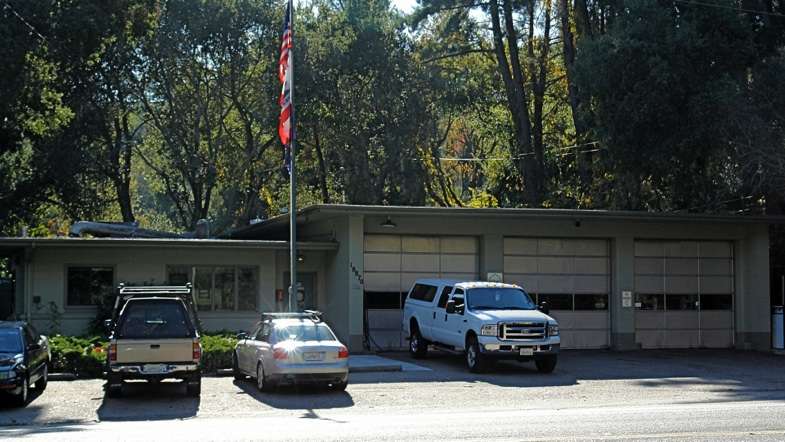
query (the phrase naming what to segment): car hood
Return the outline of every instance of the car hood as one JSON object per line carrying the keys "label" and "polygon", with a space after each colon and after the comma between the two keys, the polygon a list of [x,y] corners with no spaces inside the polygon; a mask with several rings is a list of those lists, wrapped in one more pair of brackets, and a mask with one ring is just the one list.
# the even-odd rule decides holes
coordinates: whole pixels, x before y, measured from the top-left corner
{"label": "car hood", "polygon": [[15,364],[16,362],[16,358],[21,355],[17,353],[6,353],[0,352],[0,367],[11,366]]}
{"label": "car hood", "polygon": [[537,310],[480,310],[473,312],[476,317],[482,321],[495,322],[528,321],[547,321],[556,322],[553,318]]}

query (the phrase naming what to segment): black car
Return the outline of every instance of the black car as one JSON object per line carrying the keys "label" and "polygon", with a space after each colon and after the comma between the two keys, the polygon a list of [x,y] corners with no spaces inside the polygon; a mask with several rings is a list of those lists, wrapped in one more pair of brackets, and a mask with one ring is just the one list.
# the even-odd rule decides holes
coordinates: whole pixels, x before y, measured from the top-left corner
{"label": "black car", "polygon": [[15,402],[21,406],[26,405],[29,399],[29,388],[33,383],[36,389],[42,391],[46,388],[50,355],[48,339],[44,336],[39,334],[32,326],[23,322],[16,322],[0,321],[0,393],[13,395]]}

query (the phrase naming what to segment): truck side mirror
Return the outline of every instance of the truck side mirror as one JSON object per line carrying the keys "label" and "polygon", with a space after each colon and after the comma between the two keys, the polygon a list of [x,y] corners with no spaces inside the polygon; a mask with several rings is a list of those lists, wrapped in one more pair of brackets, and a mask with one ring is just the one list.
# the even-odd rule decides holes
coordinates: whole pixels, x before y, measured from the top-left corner
{"label": "truck side mirror", "polygon": [[450,314],[454,314],[456,310],[455,308],[455,304],[454,300],[448,300],[446,304],[446,313]]}
{"label": "truck side mirror", "polygon": [[237,334],[236,337],[239,340],[243,340],[248,339],[248,334],[245,332],[241,332]]}
{"label": "truck side mirror", "polygon": [[112,331],[114,324],[112,319],[108,319],[104,320],[104,327],[107,333],[109,333]]}
{"label": "truck side mirror", "polygon": [[548,304],[547,301],[542,301],[538,306],[538,310],[547,315],[548,314],[550,313],[550,309]]}

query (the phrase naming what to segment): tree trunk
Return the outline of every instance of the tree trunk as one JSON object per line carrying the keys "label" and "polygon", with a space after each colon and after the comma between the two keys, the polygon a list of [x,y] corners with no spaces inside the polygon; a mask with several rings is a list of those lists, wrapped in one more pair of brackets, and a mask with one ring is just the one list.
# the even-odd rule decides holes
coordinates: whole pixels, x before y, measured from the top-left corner
{"label": "tree trunk", "polygon": [[543,8],[545,13],[544,20],[542,43],[540,49],[539,58],[535,53],[534,29],[535,25],[535,5],[532,1],[529,7],[529,38],[528,45],[530,65],[530,73],[533,92],[533,116],[532,120],[533,132],[533,148],[538,169],[540,174],[539,179],[543,189],[545,180],[544,173],[545,168],[544,161],[544,133],[543,111],[546,86],[547,69],[550,41],[551,0],[545,0]]}
{"label": "tree trunk", "polygon": [[319,181],[322,198],[322,202],[325,204],[330,204],[331,202],[326,179],[327,173],[326,166],[320,142],[319,131],[317,127],[314,127],[314,146],[317,157],[319,172]]}
{"label": "tree trunk", "polygon": [[532,157],[533,153],[531,139],[531,125],[529,115],[527,95],[524,85],[524,80],[519,58],[519,52],[512,14],[511,0],[504,0],[506,34],[509,47],[510,61],[508,62],[500,19],[498,0],[490,0],[489,4],[490,8],[495,53],[500,73],[504,82],[507,98],[515,129],[516,151],[519,172],[523,177],[525,201],[530,206],[540,206],[542,199],[541,187],[538,178],[538,171],[536,159]]}

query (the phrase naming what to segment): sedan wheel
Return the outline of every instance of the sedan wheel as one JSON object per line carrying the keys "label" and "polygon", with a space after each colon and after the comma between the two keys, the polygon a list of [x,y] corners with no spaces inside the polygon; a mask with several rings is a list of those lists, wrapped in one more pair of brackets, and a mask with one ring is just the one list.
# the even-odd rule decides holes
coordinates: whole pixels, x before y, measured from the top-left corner
{"label": "sedan wheel", "polygon": [[48,366],[44,365],[42,372],[42,374],[38,381],[37,380],[35,384],[37,391],[38,389],[40,393],[42,391],[46,388],[48,381]]}
{"label": "sedan wheel", "polygon": [[256,378],[257,389],[262,392],[270,392],[273,386],[268,380],[265,376],[262,364],[260,362],[257,367],[257,371]]}
{"label": "sedan wheel", "polygon": [[29,380],[26,376],[22,384],[22,389],[19,395],[16,396],[16,405],[23,407],[23,406],[27,405],[29,398]]}

